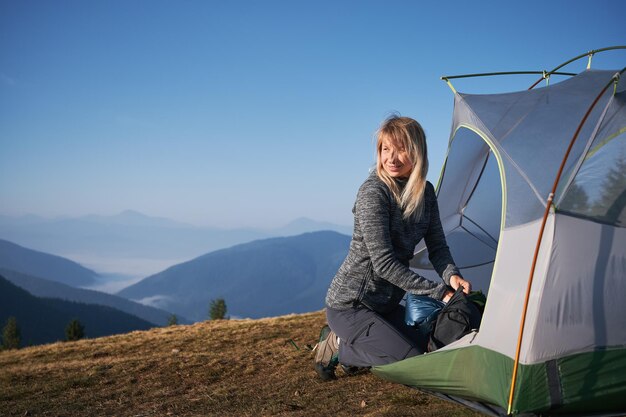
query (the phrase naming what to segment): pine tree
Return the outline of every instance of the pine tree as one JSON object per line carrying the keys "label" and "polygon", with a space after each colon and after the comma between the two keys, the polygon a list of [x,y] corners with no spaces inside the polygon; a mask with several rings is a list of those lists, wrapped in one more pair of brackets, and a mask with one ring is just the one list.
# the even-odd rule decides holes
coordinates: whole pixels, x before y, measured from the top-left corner
{"label": "pine tree", "polygon": [[77,319],[73,319],[66,327],[65,329],[66,341],[76,341],[82,339],[85,335],[84,331],[84,327]]}
{"label": "pine tree", "polygon": [[176,315],[174,314],[172,314],[168,319],[168,326],[178,325],[178,320]]}
{"label": "pine tree", "polygon": [[226,316],[227,309],[225,301],[223,298],[217,298],[219,299],[212,300],[210,304],[209,315],[211,320],[215,320],[228,319]]}
{"label": "pine tree", "polygon": [[2,348],[7,350],[10,349],[19,349],[20,345],[21,337],[21,332],[15,317],[11,316],[8,319],[3,329],[2,336]]}

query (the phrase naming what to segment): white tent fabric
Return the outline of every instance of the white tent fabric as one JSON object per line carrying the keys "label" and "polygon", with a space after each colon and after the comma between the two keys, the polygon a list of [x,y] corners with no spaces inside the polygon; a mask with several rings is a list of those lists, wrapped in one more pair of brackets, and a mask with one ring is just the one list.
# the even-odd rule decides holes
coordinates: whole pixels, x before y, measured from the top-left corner
{"label": "white tent fabric", "polygon": [[580,218],[557,214],[549,265],[537,297],[536,317],[540,318],[530,330],[524,363],[541,362],[571,354],[593,350],[597,347],[619,346],[626,344],[626,317],[624,303],[626,292],[626,229],[584,220]]}
{"label": "white tent fabric", "polygon": [[[515,354],[526,289],[546,202],[571,139],[592,102],[617,71],[588,70],[566,81],[534,90],[503,94],[483,95],[456,94],[452,136],[445,168],[437,190],[442,220],[455,261],[474,286],[489,295],[480,333],[471,341],[511,357]],[[623,297],[626,273],[626,213],[623,193],[614,196],[614,213],[607,216],[607,193],[626,189],[626,114],[624,84],[623,80],[616,89],[609,88],[591,112],[580,132],[565,166],[563,179],[554,200],[558,205],[551,211],[543,237],[528,306],[520,363],[533,363],[601,346],[626,345],[626,304],[619,301]],[[412,265],[418,272],[431,277],[425,247],[418,247]],[[603,327],[618,329],[609,336],[600,334]],[[611,184],[606,184],[611,173],[614,177]]]}

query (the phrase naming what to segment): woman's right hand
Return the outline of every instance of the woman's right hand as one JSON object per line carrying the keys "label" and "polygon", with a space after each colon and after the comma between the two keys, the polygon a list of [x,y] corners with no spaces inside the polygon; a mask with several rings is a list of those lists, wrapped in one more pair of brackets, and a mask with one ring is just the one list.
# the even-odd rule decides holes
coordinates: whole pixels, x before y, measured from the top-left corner
{"label": "woman's right hand", "polygon": [[[458,275],[453,275],[450,279],[450,286],[455,290],[462,288],[464,293],[468,295],[471,290],[471,283],[465,280]],[[444,295],[442,299],[443,303],[447,303],[454,294],[454,291],[448,290]]]}
{"label": "woman's right hand", "polygon": [[460,287],[462,287],[465,294],[469,294],[471,290],[471,283],[462,278],[461,276],[457,275],[453,275],[450,279],[450,286],[455,290],[456,290]]}

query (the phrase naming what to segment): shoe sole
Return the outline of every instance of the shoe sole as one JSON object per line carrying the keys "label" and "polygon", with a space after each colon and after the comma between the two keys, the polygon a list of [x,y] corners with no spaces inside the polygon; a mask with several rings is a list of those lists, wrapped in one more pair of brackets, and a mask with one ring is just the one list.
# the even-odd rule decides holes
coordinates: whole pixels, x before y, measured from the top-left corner
{"label": "shoe sole", "polygon": [[315,370],[319,377],[324,381],[328,381],[336,379],[335,371],[334,368],[329,368],[325,367],[320,363],[315,363]]}

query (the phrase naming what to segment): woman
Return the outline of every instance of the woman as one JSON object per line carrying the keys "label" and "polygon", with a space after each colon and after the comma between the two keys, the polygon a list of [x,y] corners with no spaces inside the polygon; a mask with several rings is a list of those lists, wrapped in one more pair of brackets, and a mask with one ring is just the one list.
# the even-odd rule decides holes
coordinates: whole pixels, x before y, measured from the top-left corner
{"label": "woman", "polygon": [[[326,297],[327,319],[331,332],[322,336],[316,356],[316,371],[324,380],[334,378],[338,346],[339,360],[346,370],[390,363],[423,353],[426,341],[418,339],[418,332],[404,324],[404,307],[399,303],[407,291],[447,301],[453,293],[448,286],[469,293],[472,284],[463,279],[452,258],[442,229],[434,186],[426,180],[428,165],[425,135],[419,123],[411,118],[394,116],[383,123],[377,134],[377,159],[376,168],[359,189],[354,208],[354,231],[348,255],[332,281]],[[423,238],[425,241],[431,262],[444,282],[438,283],[427,280],[408,268],[415,247]]]}

